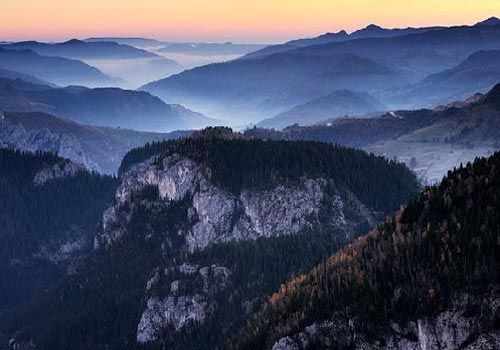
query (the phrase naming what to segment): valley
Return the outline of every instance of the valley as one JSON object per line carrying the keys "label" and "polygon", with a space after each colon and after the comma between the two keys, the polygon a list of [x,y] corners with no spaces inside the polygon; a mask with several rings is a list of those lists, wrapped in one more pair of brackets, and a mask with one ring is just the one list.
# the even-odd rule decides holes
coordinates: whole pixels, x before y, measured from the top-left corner
{"label": "valley", "polygon": [[81,3],[48,0],[42,4],[7,4],[0,47],[0,350],[117,349],[222,350],[488,350],[500,348],[500,22],[498,5],[489,5],[486,17],[477,3],[405,4],[383,1],[384,5],[323,2],[214,3],[125,1],[114,7],[91,0]]}

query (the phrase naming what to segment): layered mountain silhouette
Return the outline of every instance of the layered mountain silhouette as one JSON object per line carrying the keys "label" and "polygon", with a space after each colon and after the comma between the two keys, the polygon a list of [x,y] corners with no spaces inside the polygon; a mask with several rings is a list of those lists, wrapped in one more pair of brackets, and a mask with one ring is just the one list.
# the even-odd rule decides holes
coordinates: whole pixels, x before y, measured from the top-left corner
{"label": "layered mountain silhouette", "polygon": [[217,122],[195,112],[178,105],[170,105],[165,103],[160,99],[145,92],[112,88],[96,88],[92,89],[80,86],[71,86],[63,88],[55,88],[47,86],[28,83],[18,80],[11,80],[5,79],[0,81],[0,105],[3,110],[32,112],[39,111],[55,114],[69,118],[80,123],[91,125],[129,128],[138,130],[163,132],[178,129],[186,129],[199,128]]}
{"label": "layered mountain silhouette", "polygon": [[295,106],[291,110],[281,113],[274,117],[261,121],[257,125],[263,127],[276,128],[280,129],[293,124],[306,125],[314,124],[329,119],[334,119],[347,116],[359,116],[379,112],[385,109],[378,101],[368,94],[364,93],[357,93],[347,90],[336,90],[326,96],[323,96],[301,105]]}
{"label": "layered mountain silhouette", "polygon": [[[160,58],[160,56],[148,51],[131,46],[117,43],[113,41],[84,41],[76,39],[72,39],[65,42],[57,43],[48,43],[33,41],[28,41],[18,42],[0,45],[1,48],[12,50],[31,50],[41,55],[50,56],[57,56],[80,60],[95,59],[121,59],[144,58]],[[176,64],[172,60],[171,64]]]}
{"label": "layered mountain silhouette", "polygon": [[96,68],[80,61],[61,57],[46,56],[40,55],[33,51],[28,49],[16,50],[8,50],[0,47],[0,68],[19,72],[32,75],[36,77],[58,85],[64,85],[79,84],[93,86],[111,86],[120,83],[120,81],[105,74]]}
{"label": "layered mountain silhouette", "polygon": [[213,64],[192,69],[171,77],[145,85],[140,89],[153,93],[168,102],[174,102],[194,106],[208,114],[227,118],[229,120],[246,120],[247,122],[258,119],[263,113],[274,114],[287,110],[297,104],[305,103],[317,97],[326,95],[335,89],[368,90],[400,85],[405,81],[402,75],[381,63],[351,54],[322,56],[316,55],[283,53],[271,55],[258,60],[238,60],[225,63]]}
{"label": "layered mountain silhouette", "polygon": [[170,43],[159,49],[158,52],[165,53],[180,53],[190,55],[202,56],[225,55],[241,55],[258,50],[264,47],[266,45],[258,44],[242,44],[229,42],[223,43],[205,43]]}
{"label": "layered mountain silhouette", "polygon": [[374,24],[370,24],[364,28],[353,32],[349,34],[344,30],[333,33],[325,33],[313,38],[299,39],[289,41],[283,44],[268,46],[260,50],[255,51],[244,56],[244,59],[253,59],[265,56],[271,54],[291,50],[302,47],[325,44],[335,42],[339,42],[357,39],[372,38],[385,38],[425,32],[431,30],[441,29],[445,27],[433,27],[394,29],[386,29]]}
{"label": "layered mountain silhouette", "polygon": [[436,105],[466,98],[476,92],[486,92],[493,87],[496,83],[500,81],[500,50],[485,50],[475,52],[455,67],[431,75],[425,78],[421,81],[411,86],[407,86],[398,93],[392,96],[387,97],[387,102],[397,105],[404,105],[410,107],[418,106],[425,107],[431,107]]}
{"label": "layered mountain silhouette", "polygon": [[96,67],[110,75],[119,77],[125,81],[121,82],[115,82],[114,86],[129,87],[136,87],[143,84],[148,81],[180,72],[184,68],[175,61],[146,50],[132,46],[111,41],[85,41],[73,39],[68,41],[59,43],[49,43],[30,41],[18,42],[0,45],[0,47],[11,50],[31,50],[41,55],[62,57],[72,59],[81,60],[88,64]]}
{"label": "layered mountain silhouette", "polygon": [[[345,89],[368,92],[380,99],[385,105],[384,96],[392,96],[397,90],[418,82],[428,76],[458,65],[476,51],[500,49],[500,25],[495,24],[495,18],[483,25],[438,28],[393,30],[383,37],[370,37],[296,47],[279,53],[200,67],[145,85],[141,89],[152,92],[170,103],[178,103],[195,107],[203,112],[231,119],[237,115],[248,122],[269,117],[298,105],[327,94],[335,89]],[[408,106],[410,102],[400,98],[391,105],[396,108]],[[365,29],[367,33],[385,31],[372,26]],[[473,82],[466,84],[474,90]],[[454,97],[454,92],[450,91],[449,97]]]}
{"label": "layered mountain silhouette", "polygon": [[500,146],[500,133],[497,126],[500,122],[500,84],[498,84],[485,95],[475,94],[468,100],[433,109],[408,110],[392,111],[375,117],[365,118],[342,118],[311,126],[292,125],[280,131],[254,128],[247,131],[247,135],[268,139],[313,140],[360,148],[404,162],[415,171],[422,181],[434,183],[440,180],[449,169],[472,160],[476,157],[489,155]]}

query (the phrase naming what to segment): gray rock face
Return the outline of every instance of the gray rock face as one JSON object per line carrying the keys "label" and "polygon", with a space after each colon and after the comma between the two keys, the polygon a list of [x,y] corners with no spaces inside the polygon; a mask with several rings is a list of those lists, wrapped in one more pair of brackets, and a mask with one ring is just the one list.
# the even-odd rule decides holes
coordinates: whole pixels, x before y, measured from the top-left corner
{"label": "gray rock face", "polygon": [[[146,308],[143,312],[137,328],[137,342],[142,343],[154,342],[165,328],[170,327],[179,332],[186,324],[203,322],[214,307],[211,298],[213,294],[228,287],[231,282],[231,271],[226,267],[217,265],[205,266],[192,265],[184,262],[182,265],[168,268],[161,272],[157,270],[147,283],[146,290],[148,296]],[[161,290],[165,285],[169,288],[163,288],[163,294]]]}
{"label": "gray rock face", "polygon": [[0,146],[33,152],[40,151],[48,151],[57,154],[61,157],[72,160],[75,163],[82,164],[89,169],[99,171],[100,169],[97,164],[86,156],[78,139],[72,134],[63,134],[53,132],[47,128],[36,129],[32,130],[27,130],[20,124],[13,124],[6,118],[0,114]]}
{"label": "gray rock face", "polygon": [[35,174],[33,181],[36,186],[41,186],[52,180],[60,178],[69,177],[75,176],[78,172],[86,170],[83,166],[69,161],[62,161],[52,166],[42,169]]}
{"label": "gray rock face", "polygon": [[480,298],[462,294],[455,298],[450,308],[435,315],[411,321],[404,325],[391,322],[385,334],[380,335],[381,341],[373,343],[367,341],[362,332],[357,332],[353,319],[348,319],[344,316],[334,317],[330,320],[313,324],[297,334],[280,339],[273,346],[272,350],[279,350],[314,349],[319,346],[329,349],[346,349],[411,350],[454,350],[463,349],[472,350],[495,349],[500,348],[500,331],[496,329],[495,322],[500,318],[500,290],[495,287],[490,293]]}
{"label": "gray rock face", "polygon": [[243,190],[238,196],[210,183],[204,176],[201,168],[192,160],[176,155],[160,159],[153,158],[136,166],[123,176],[123,180],[116,193],[115,204],[107,209],[103,216],[103,230],[96,238],[96,248],[110,246],[126,233],[127,216],[123,218],[124,207],[129,208],[132,195],[148,186],[156,186],[161,200],[165,202],[181,200],[185,198],[190,198],[188,214],[191,218],[192,224],[183,232],[178,234],[184,238],[186,249],[191,252],[197,249],[202,249],[212,244],[240,240],[293,234],[318,224],[321,210],[328,206],[330,220],[327,224],[345,231],[350,231],[344,213],[344,200],[338,195],[327,200],[325,196],[326,179],[307,179],[294,186],[280,186],[267,190]]}

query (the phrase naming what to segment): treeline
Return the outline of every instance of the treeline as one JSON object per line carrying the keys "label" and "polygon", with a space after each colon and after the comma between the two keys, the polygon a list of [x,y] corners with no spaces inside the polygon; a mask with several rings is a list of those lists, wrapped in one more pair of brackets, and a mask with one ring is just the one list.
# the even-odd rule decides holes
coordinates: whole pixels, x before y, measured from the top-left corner
{"label": "treeline", "polygon": [[446,116],[443,112],[437,112],[430,110],[423,109],[415,111],[397,111],[397,116],[388,113],[378,117],[368,118],[343,118],[335,120],[328,125],[319,125],[301,126],[296,124],[287,127],[279,131],[271,129],[261,128],[252,128],[245,131],[245,135],[258,138],[272,140],[293,140],[318,141],[336,144],[349,147],[366,147],[380,141],[395,138],[431,124],[433,122]]}
{"label": "treeline", "polygon": [[421,195],[375,229],[320,264],[309,273],[301,275],[282,286],[269,300],[263,309],[254,315],[244,328],[228,342],[231,349],[253,349],[270,348],[275,341],[284,336],[294,334],[314,322],[328,319],[336,312],[346,313],[357,321],[357,331],[374,334],[387,325],[388,319],[405,320],[411,317],[432,313],[439,307],[445,307],[452,294],[467,288],[469,293],[479,293],[500,281],[500,252],[497,245],[500,240],[500,152],[487,159],[481,159],[449,173],[440,186],[426,189]]}
{"label": "treeline", "polygon": [[134,165],[142,162],[156,155],[160,155],[163,151],[176,142],[175,140],[167,140],[163,141],[155,141],[150,143],[148,142],[143,146],[130,150],[123,158],[118,171],[118,176],[120,177],[126,172]]}
{"label": "treeline", "polygon": [[238,193],[244,189],[255,189],[278,185],[294,184],[305,178],[322,178],[332,179],[338,190],[347,190],[355,194],[364,204],[377,211],[389,213],[418,193],[418,183],[412,172],[403,165],[362,151],[319,142],[293,141],[265,141],[257,139],[241,140],[243,139],[200,138],[188,138],[172,144],[163,152],[163,157],[176,153],[187,157],[199,163],[208,179],[231,192]]}

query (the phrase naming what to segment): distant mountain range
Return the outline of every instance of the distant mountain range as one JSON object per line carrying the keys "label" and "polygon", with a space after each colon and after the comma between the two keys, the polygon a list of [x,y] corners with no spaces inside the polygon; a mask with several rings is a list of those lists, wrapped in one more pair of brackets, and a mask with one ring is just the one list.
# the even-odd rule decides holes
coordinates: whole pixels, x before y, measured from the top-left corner
{"label": "distant mountain range", "polygon": [[61,57],[45,56],[39,54],[31,50],[26,49],[18,50],[8,50],[0,47],[0,68],[8,70],[16,71],[31,75],[57,85],[69,85],[76,84],[92,86],[112,86],[120,83],[119,79],[113,78],[103,73],[98,69],[80,61]]}
{"label": "distant mountain range", "polygon": [[157,51],[165,54],[172,53],[180,53],[189,55],[206,56],[229,55],[241,55],[258,50],[266,46],[262,44],[242,44],[227,42],[225,43],[170,43],[159,49]]}
{"label": "distant mountain range", "polygon": [[315,55],[282,53],[268,56],[258,60],[239,60],[195,68],[165,79],[148,84],[139,89],[150,92],[169,102],[175,101],[182,104],[194,106],[210,115],[219,116],[228,120],[255,121],[266,115],[271,116],[289,109],[295,105],[305,103],[317,97],[326,95],[335,89],[350,89],[356,91],[382,88],[401,85],[405,80],[400,74],[382,63],[350,54],[323,56]]}
{"label": "distant mountain range", "polygon": [[382,111],[386,108],[367,93],[357,93],[347,90],[336,90],[326,96],[322,96],[304,104],[293,107],[291,110],[281,113],[274,117],[261,121],[257,125],[261,127],[276,128],[280,129],[293,124],[305,125],[309,125],[330,119],[335,119],[347,116],[360,116]]}
{"label": "distant mountain range", "polygon": [[91,89],[80,86],[71,86],[63,88],[56,88],[48,86],[28,83],[18,80],[0,79],[0,110],[29,112],[38,111],[52,113],[66,117],[83,124],[129,128],[137,130],[164,132],[179,129],[187,129],[198,128],[217,123],[216,121],[178,105],[168,105],[158,98],[142,91],[124,90],[116,88],[97,88]]}
{"label": "distant mountain range", "polygon": [[170,53],[179,53],[189,55],[206,56],[241,55],[261,49],[268,45],[262,44],[246,44],[227,42],[223,43],[213,42],[186,42],[162,41],[154,39],[137,37],[95,37],[83,40],[86,42],[105,42],[109,41],[121,44],[133,46],[139,48],[145,48],[153,51],[167,54]]}
{"label": "distant mountain range", "polygon": [[260,50],[248,54],[243,57],[243,59],[256,59],[270,54],[282,52],[298,48],[335,42],[339,42],[357,39],[372,38],[386,38],[411,34],[420,33],[431,30],[441,29],[446,28],[437,26],[433,27],[394,29],[387,29],[373,24],[371,24],[364,28],[353,32],[349,34],[344,30],[334,33],[325,33],[313,38],[299,39],[289,41],[283,44],[268,46]]}
{"label": "distant mountain range", "polygon": [[320,125],[306,126],[291,126],[279,131],[255,128],[247,130],[246,135],[268,139],[313,140],[360,148],[404,162],[425,182],[435,183],[443,177],[449,169],[480,156],[487,156],[500,146],[500,133],[497,126],[500,125],[500,83],[485,95],[476,95],[465,103],[457,103],[432,110],[428,109],[409,111],[394,111],[370,118],[343,118]]}
{"label": "distant mountain range", "polygon": [[[397,97],[397,92],[431,75],[456,66],[476,51],[500,49],[500,21],[493,18],[475,25],[445,28],[437,27],[417,29],[385,30],[371,26],[354,35],[360,38],[316,44],[313,40],[312,45],[302,42],[300,47],[294,47],[283,52],[260,56],[253,59],[243,59],[200,67],[145,85],[140,89],[154,93],[170,103],[180,103],[208,114],[223,117],[229,120],[239,118],[238,122],[251,122],[268,118],[319,97],[323,96],[336,89],[345,89],[372,94],[383,103],[395,108],[420,107],[418,99]],[[438,103],[445,102],[457,94],[450,90],[447,96],[444,89]],[[472,80],[465,83],[469,91],[476,88]]]}
{"label": "distant mountain range", "polygon": [[70,120],[43,113],[35,112],[28,113],[18,112],[0,112],[0,146],[34,152],[39,151],[51,152],[76,163],[84,165],[87,169],[108,174],[116,174],[124,155],[131,149],[146,144],[144,143],[184,137],[190,132],[156,133],[140,132],[121,128],[99,127],[79,124]]}
{"label": "distant mountain range", "polygon": [[[387,38],[407,35],[421,33],[434,30],[448,29],[443,26],[438,26],[415,28],[403,28],[387,29],[374,24],[370,24],[364,28],[353,32],[349,34],[344,30],[334,33],[325,33],[313,38],[299,39],[289,41],[283,44],[268,46],[260,50],[255,51],[244,56],[243,59],[255,59],[270,54],[292,50],[297,48],[330,43],[346,41],[357,39],[376,38]],[[491,17],[486,20],[475,24],[476,27],[495,26],[500,24],[500,20],[495,17]]]}
{"label": "distant mountain range", "polygon": [[121,59],[144,58],[159,58],[161,57],[151,52],[127,45],[117,43],[112,41],[88,42],[76,39],[72,39],[68,41],[59,43],[48,43],[33,41],[28,41],[18,42],[0,45],[0,47],[10,50],[31,50],[41,55],[50,56],[57,56],[80,60],[95,59]]}
{"label": "distant mountain range", "polygon": [[96,67],[110,75],[119,77],[124,80],[123,82],[117,81],[113,85],[124,87],[136,87],[145,82],[161,77],[165,77],[183,70],[183,67],[175,61],[146,50],[132,46],[111,41],[84,41],[74,39],[60,43],[47,43],[32,41],[17,42],[0,45],[1,48],[12,50],[30,50],[45,56],[54,56],[80,60],[88,64]]}
{"label": "distant mountain range", "polygon": [[486,92],[500,81],[500,50],[485,50],[475,52],[468,57],[455,67],[430,75],[417,83],[403,88],[397,93],[393,95],[386,96],[385,100],[390,104],[398,106],[411,108],[415,106],[429,107],[457,100],[463,99],[477,92]]}
{"label": "distant mountain range", "polygon": [[93,37],[82,40],[88,42],[114,42],[120,44],[128,45],[133,46],[139,48],[157,48],[162,47],[168,44],[168,42],[158,40],[149,38],[137,37]]}

